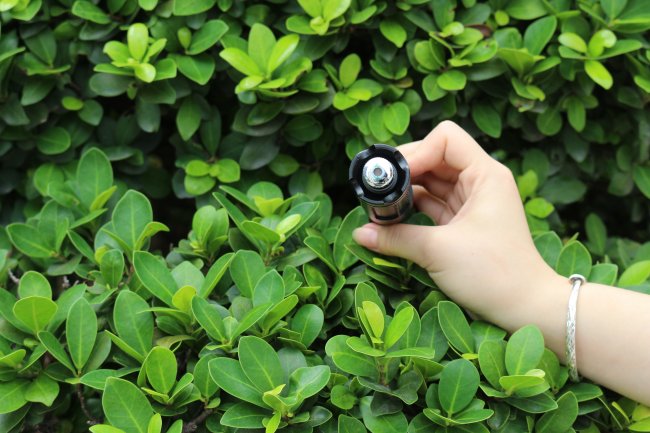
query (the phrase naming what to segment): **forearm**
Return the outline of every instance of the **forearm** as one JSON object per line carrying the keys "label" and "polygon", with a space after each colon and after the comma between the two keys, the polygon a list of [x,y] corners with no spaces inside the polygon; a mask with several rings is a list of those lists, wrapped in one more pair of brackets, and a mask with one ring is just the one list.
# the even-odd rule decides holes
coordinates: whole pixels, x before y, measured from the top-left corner
{"label": "forearm", "polygon": [[[603,386],[646,405],[650,405],[650,296],[636,292],[599,284],[587,283],[581,287],[577,305],[576,338],[577,363],[580,374]],[[533,290],[526,307],[522,308],[501,325],[511,332],[529,323],[537,325],[544,335],[546,346],[557,354],[561,362],[565,362],[566,315],[571,286],[567,278],[554,275]]]}

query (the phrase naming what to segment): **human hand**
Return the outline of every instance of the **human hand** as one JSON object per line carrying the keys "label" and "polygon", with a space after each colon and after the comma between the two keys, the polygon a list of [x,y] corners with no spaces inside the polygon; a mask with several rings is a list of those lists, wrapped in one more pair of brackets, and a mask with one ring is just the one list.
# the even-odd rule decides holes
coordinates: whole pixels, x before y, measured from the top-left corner
{"label": "human hand", "polygon": [[429,227],[401,224],[382,226],[370,223],[356,230],[353,235],[356,242],[376,252],[405,258],[423,266],[445,294],[482,318],[508,328],[508,318],[535,299],[537,292],[548,286],[549,279],[558,279],[557,275],[544,261],[534,246],[526,220],[523,207],[514,178],[509,169],[489,156],[466,132],[453,122],[447,121],[441,123],[423,140],[399,146],[410,167],[415,204],[418,209],[432,218],[438,226]]}

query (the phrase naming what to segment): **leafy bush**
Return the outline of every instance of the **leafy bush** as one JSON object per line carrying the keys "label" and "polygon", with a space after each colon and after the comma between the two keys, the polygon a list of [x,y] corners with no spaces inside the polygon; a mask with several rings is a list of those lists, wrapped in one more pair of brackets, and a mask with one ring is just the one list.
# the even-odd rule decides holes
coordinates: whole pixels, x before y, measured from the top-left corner
{"label": "leafy bush", "polygon": [[[488,2],[444,0],[314,0],[258,2],[223,0],[0,0],[0,168],[0,221],[0,402],[0,432],[82,432],[109,433],[276,431],[297,432],[481,432],[650,431],[648,409],[589,382],[573,384],[535,326],[526,326],[510,336],[493,325],[469,319],[416,265],[371,253],[353,244],[350,232],[367,219],[344,185],[349,157],[373,142],[397,144],[421,138],[439,121],[453,117],[514,171],[535,241],[545,260],[564,276],[577,271],[593,280],[650,293],[650,244],[646,244],[650,171],[649,158],[650,10],[644,0],[492,0]],[[431,223],[416,214],[413,223]]]}

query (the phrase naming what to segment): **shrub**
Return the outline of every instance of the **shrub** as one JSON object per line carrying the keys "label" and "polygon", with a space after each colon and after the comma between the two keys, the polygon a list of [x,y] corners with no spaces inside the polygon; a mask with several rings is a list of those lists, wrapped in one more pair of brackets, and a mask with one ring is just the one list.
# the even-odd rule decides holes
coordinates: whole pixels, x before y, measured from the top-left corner
{"label": "shrub", "polygon": [[[489,323],[472,320],[442,294],[424,271],[412,263],[376,255],[353,244],[350,233],[367,219],[345,186],[349,157],[373,142],[397,144],[421,138],[439,121],[452,117],[514,171],[536,244],[546,261],[564,276],[577,271],[596,281],[650,293],[650,247],[646,242],[650,191],[649,138],[650,49],[647,38],[650,16],[645,0],[492,0],[488,2],[444,0],[314,0],[258,2],[223,0],[0,0],[0,145],[1,165],[0,298],[0,432],[77,432],[122,433],[272,431],[301,432],[483,432],[648,431],[648,409],[589,382],[572,383],[536,327],[527,326],[510,335]],[[431,223],[416,214],[414,223]]]}

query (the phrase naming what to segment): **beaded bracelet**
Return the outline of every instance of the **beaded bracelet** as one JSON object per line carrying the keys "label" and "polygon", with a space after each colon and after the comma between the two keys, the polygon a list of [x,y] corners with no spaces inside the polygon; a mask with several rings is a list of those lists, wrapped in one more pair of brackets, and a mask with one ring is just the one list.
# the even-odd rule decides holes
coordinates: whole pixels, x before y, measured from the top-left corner
{"label": "beaded bracelet", "polygon": [[575,382],[580,380],[577,367],[575,335],[576,333],[576,315],[578,295],[581,287],[586,281],[585,277],[579,274],[574,274],[569,277],[569,279],[572,284],[572,288],[569,300],[566,323],[567,328],[566,337],[566,358],[570,379]]}

